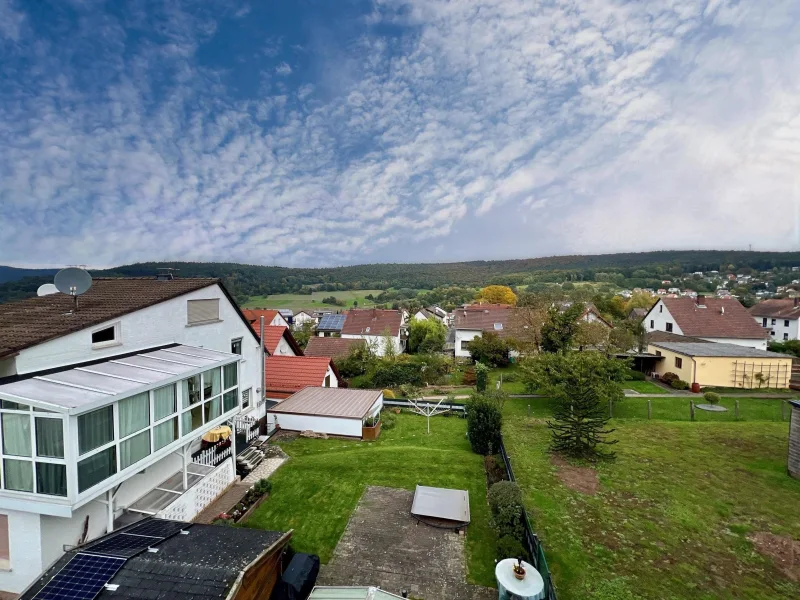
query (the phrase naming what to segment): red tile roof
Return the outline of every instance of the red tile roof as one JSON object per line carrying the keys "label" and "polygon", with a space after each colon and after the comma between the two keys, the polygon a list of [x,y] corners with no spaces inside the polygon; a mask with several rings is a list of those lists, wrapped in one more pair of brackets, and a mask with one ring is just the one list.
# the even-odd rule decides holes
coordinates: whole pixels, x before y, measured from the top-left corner
{"label": "red tile roof", "polygon": [[[512,319],[515,313],[515,309],[509,306],[501,305],[473,305],[468,307],[456,309],[454,313],[455,317],[455,329],[489,331],[497,333],[499,337],[505,337],[511,335],[512,325]],[[496,328],[496,323],[502,327]]]}
{"label": "red tile roof", "polygon": [[402,314],[396,310],[368,309],[358,309],[346,311],[346,319],[341,331],[342,334],[370,335],[377,336],[384,335],[387,330],[391,336],[399,336],[402,320]]}
{"label": "red tile roof", "polygon": [[304,351],[304,356],[323,356],[330,357],[335,359],[347,357],[353,348],[360,345],[362,346],[366,345],[366,341],[362,339],[327,337],[314,336],[310,338],[308,343]]}
{"label": "red tile roof", "polygon": [[265,327],[270,325],[275,316],[279,314],[278,310],[266,309],[242,309],[242,312],[251,324],[254,324],[254,328],[257,333],[260,326],[260,317],[264,315]]}
{"label": "red tile roof", "polygon": [[335,375],[341,386],[341,380],[336,369],[329,357],[287,356],[270,356],[265,359],[266,385],[267,396],[273,398],[284,398],[306,387],[323,387],[325,378],[329,366],[333,368]]}
{"label": "red tile roof", "polygon": [[800,318],[800,304],[794,299],[768,299],[760,302],[749,309],[750,314],[754,317],[767,317],[787,319],[796,319]]}
{"label": "red tile roof", "polygon": [[696,300],[692,298],[661,298],[664,304],[685,336],[712,338],[762,339],[769,338],[769,332],[758,325],[751,314],[735,299],[706,298]]}
{"label": "red tile roof", "polygon": [[[281,339],[285,339],[297,356],[302,356],[305,354],[296,341],[288,328],[284,326],[265,326],[264,331],[264,342],[266,351],[271,355],[275,354],[279,343]],[[260,322],[250,323],[257,336],[260,330]]]}

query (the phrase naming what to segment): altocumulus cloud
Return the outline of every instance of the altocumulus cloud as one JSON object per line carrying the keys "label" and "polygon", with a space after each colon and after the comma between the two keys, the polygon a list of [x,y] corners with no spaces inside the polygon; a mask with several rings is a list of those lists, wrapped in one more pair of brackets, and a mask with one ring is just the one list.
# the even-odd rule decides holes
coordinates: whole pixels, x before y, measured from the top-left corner
{"label": "altocumulus cloud", "polygon": [[358,3],[307,2],[295,9],[293,3],[169,2],[0,2],[0,263],[108,265],[147,259],[229,260],[293,265],[514,256],[677,247],[755,247],[779,249],[795,247],[800,174],[800,6],[796,0],[657,0],[632,2],[555,0],[380,0]]}

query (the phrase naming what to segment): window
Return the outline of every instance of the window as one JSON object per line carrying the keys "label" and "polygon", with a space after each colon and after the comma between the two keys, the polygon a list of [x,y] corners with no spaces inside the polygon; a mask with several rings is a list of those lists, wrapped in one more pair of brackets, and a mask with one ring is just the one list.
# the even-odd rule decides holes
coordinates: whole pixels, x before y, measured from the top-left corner
{"label": "window", "polygon": [[663,313],[663,305],[659,305],[659,313]]}
{"label": "window", "polygon": [[93,331],[91,335],[92,348],[102,348],[119,344],[120,342],[120,324],[116,322],[116,324],[100,329]]}
{"label": "window", "polygon": [[789,335],[788,333],[784,333],[783,335],[783,339],[784,341],[789,339]]}
{"label": "window", "polygon": [[463,351],[468,351],[469,349],[469,343],[471,342],[464,340],[462,340],[460,345],[460,349]]}
{"label": "window", "polygon": [[64,458],[63,421],[59,418],[35,417],[37,456],[41,457],[56,458]]}
{"label": "window", "polygon": [[250,400],[251,390],[249,387],[247,390],[243,390],[242,393],[242,401],[241,405],[243,409],[248,408],[250,404]]}
{"label": "window", "polygon": [[202,418],[203,415],[202,406],[197,406],[183,413],[182,418],[182,435],[186,435],[192,431],[202,426],[203,423]]}
{"label": "window", "polygon": [[331,387],[331,378],[329,374],[327,375],[326,376],[324,382],[324,387]]}
{"label": "window", "polygon": [[28,461],[9,459],[4,459],[3,464],[3,471],[5,483],[5,489],[17,491],[30,492],[34,492],[33,471],[33,463]]}
{"label": "window", "polygon": [[146,428],[150,426],[149,405],[149,394],[146,392],[119,401],[118,405],[119,433],[120,437],[125,437]]}
{"label": "window", "polygon": [[212,369],[203,373],[203,386],[204,392],[203,397],[205,401],[221,393],[220,368],[216,369]]}
{"label": "window", "polygon": [[243,354],[242,353],[242,338],[236,338],[231,341],[231,353],[239,355]]}
{"label": "window", "polygon": [[494,323],[493,326],[494,330],[498,331],[503,330],[503,324],[501,323]]}
{"label": "window", "polygon": [[78,435],[79,453],[84,454],[94,449],[113,441],[114,437],[113,406],[109,406],[84,414],[78,416]]}
{"label": "window", "polygon": [[777,320],[774,318],[772,319],[771,320],[771,325],[776,325]]}
{"label": "window", "polygon": [[0,569],[10,569],[10,542],[8,524],[8,516],[0,513]]}
{"label": "window", "polygon": [[110,477],[116,473],[116,447],[112,446],[108,448],[90,456],[84,459],[78,463],[78,482],[79,492],[82,492]]}
{"label": "window", "polygon": [[196,324],[219,321],[219,299],[206,299],[202,300],[187,300],[187,324],[191,325]]}
{"label": "window", "polygon": [[675,365],[675,367],[679,369],[682,368],[682,358],[678,357],[675,357],[674,361]]}
{"label": "window", "polygon": [[178,439],[178,418],[176,417],[157,425],[153,429],[153,441],[154,451],[164,447],[174,441]]}
{"label": "window", "polygon": [[789,327],[790,322],[789,322],[788,318],[787,320],[784,320],[784,327]]}
{"label": "window", "polygon": [[217,397],[205,403],[204,407],[204,411],[205,421],[207,423],[219,417],[222,413],[222,401],[221,397]]}
{"label": "window", "polygon": [[775,332],[776,331],[772,330],[770,331],[770,335],[774,337],[775,336]]}
{"label": "window", "polygon": [[657,350],[656,349],[656,353],[655,351],[656,356],[662,356],[662,355],[661,351]]}
{"label": "window", "polygon": [[36,462],[36,493],[57,496],[67,496],[66,469],[66,465],[62,464],[48,463],[44,463]]}
{"label": "window", "polygon": [[26,414],[17,414],[7,413],[2,415],[3,454],[12,456],[29,457],[32,455],[31,442],[30,416]]}
{"label": "window", "polygon": [[654,320],[651,320],[650,323],[650,327],[651,329],[655,329],[654,324]]}
{"label": "window", "polygon": [[672,332],[673,330],[673,325],[671,322],[667,322],[665,327],[667,332]]}
{"label": "window", "polygon": [[766,317],[765,316],[762,320],[762,325],[763,327],[767,327],[768,325],[768,321]]}
{"label": "window", "polygon": [[[232,390],[225,393],[223,397],[223,411],[227,412],[234,409],[237,404],[237,390]],[[250,391],[249,389],[242,392],[243,400],[243,405],[245,396],[247,396],[247,400],[249,405],[249,397]]]}
{"label": "window", "polygon": [[176,412],[177,408],[176,395],[176,387],[174,384],[154,390],[153,395],[154,399],[153,408],[153,417],[154,421],[158,421]]}
{"label": "window", "polygon": [[224,389],[229,389],[238,385],[237,365],[236,362],[223,367],[223,381]]}
{"label": "window", "polygon": [[186,408],[200,401],[201,399],[200,387],[201,387],[199,374],[182,381],[183,408]]}
{"label": "window", "polygon": [[122,441],[119,446],[120,450],[120,469],[122,470],[132,465],[141,460],[150,454],[150,431],[146,430],[132,437]]}

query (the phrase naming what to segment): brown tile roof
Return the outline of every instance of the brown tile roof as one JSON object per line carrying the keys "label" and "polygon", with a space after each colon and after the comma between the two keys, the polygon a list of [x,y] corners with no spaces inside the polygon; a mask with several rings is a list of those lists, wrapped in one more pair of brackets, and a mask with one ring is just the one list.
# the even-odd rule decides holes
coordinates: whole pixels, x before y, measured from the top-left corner
{"label": "brown tile roof", "polygon": [[800,318],[800,304],[796,303],[794,299],[770,299],[759,302],[748,310],[753,317],[766,317],[788,319],[796,319]]}
{"label": "brown tile roof", "polygon": [[[515,313],[515,309],[509,306],[501,305],[474,305],[463,308],[459,308],[454,311],[455,319],[455,329],[470,330],[491,331],[497,333],[499,337],[505,337],[511,334],[513,317]],[[500,324],[503,328],[497,329],[494,324]]]}
{"label": "brown tile roof", "polygon": [[267,397],[284,398],[308,386],[317,387],[322,387],[329,365],[333,368],[334,373],[341,384],[338,372],[329,357],[318,357],[300,356],[294,357],[277,355],[266,357],[265,361]]}
{"label": "brown tile roof", "polygon": [[362,339],[327,337],[322,337],[316,336],[310,338],[304,352],[304,356],[324,356],[338,359],[347,357],[353,348],[360,345],[362,346],[366,345],[366,341]]}
{"label": "brown tile roof", "polygon": [[14,354],[24,349],[113,319],[205,287],[220,283],[219,279],[205,278],[191,278],[167,280],[158,280],[154,278],[95,278],[89,290],[78,298],[78,311],[73,313],[74,302],[72,297],[59,293],[27,299],[0,305],[0,357]]}
{"label": "brown tile roof", "polygon": [[346,312],[346,318],[341,331],[342,334],[370,335],[377,336],[383,335],[388,329],[390,336],[395,336],[399,335],[402,322],[402,314],[396,310],[368,309],[355,309]]}
{"label": "brown tile roof", "polygon": [[369,414],[369,410],[381,396],[382,392],[378,390],[364,390],[333,388],[307,387],[282,402],[267,410],[271,413],[283,413],[312,415],[345,418],[355,418],[362,419]]}
{"label": "brown tile roof", "polygon": [[763,339],[769,337],[769,332],[757,324],[751,314],[735,299],[706,298],[702,300],[702,304],[705,308],[700,307],[701,301],[688,297],[682,298],[661,298],[664,304],[685,336],[718,338]]}

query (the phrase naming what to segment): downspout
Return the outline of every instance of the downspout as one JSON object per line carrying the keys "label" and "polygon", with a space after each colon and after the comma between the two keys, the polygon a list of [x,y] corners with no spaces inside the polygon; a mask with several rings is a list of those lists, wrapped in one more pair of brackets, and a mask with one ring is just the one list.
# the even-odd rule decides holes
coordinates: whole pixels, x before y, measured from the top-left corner
{"label": "downspout", "polygon": [[261,399],[262,401],[266,399],[266,389],[265,350],[264,342],[265,322],[263,314],[260,318],[260,361],[262,385]]}
{"label": "downspout", "polygon": [[695,358],[692,356],[690,356],[691,361],[692,359],[693,365],[693,370],[692,385],[697,384],[696,378],[696,374],[697,364]]}

